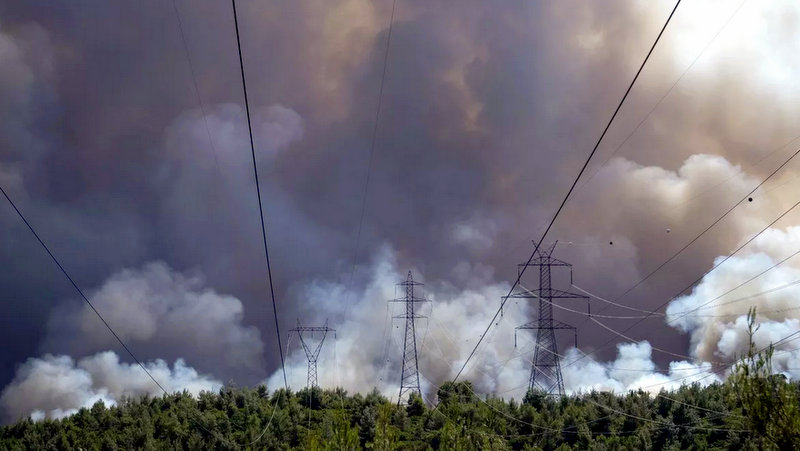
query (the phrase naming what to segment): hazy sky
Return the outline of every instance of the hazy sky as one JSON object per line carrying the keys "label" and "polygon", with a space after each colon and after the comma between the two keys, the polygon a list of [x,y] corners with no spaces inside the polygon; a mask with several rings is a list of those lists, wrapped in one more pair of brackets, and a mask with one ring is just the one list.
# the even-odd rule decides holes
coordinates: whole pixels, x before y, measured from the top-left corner
{"label": "hazy sky", "polygon": [[[432,385],[454,375],[529,254],[598,137],[674,4],[668,1],[448,2],[397,0],[380,115],[358,251],[356,243],[391,9],[391,0],[307,0],[263,2],[240,0],[238,11],[282,338],[297,320],[336,326],[338,349],[330,343],[325,384],[341,383],[351,390],[396,389],[400,356],[386,301],[410,268],[434,300],[417,330],[425,336],[421,370]],[[175,388],[277,382],[278,356],[264,263],[231,7],[226,1],[0,2],[0,183],[121,337]],[[547,239],[561,241],[555,255],[574,264],[575,285],[613,300],[688,242],[744,196],[800,146],[800,7],[794,1],[773,2],[704,0],[682,3],[581,182]],[[118,372],[137,378],[126,354],[84,304],[4,199],[0,204],[0,339],[0,383],[5,420],[37,410],[56,416],[87,401],[140,392],[143,381],[111,384]],[[567,379],[573,389],[595,385],[620,390],[634,382],[602,367],[603,363],[642,357],[645,369],[667,375],[680,358],[650,351],[650,346],[688,356],[686,365],[730,360],[741,344],[741,318],[750,304],[778,311],[763,318],[790,332],[800,328],[800,311],[791,310],[794,292],[789,289],[708,312],[728,317],[651,318],[626,333],[637,343],[597,352],[594,380]],[[791,162],[755,195],[653,277],[618,302],[641,309],[656,308],[796,202],[798,162]],[[700,305],[800,248],[794,211],[735,259],[706,277],[694,293],[671,305],[672,313]],[[503,316],[470,377],[485,391],[499,392],[525,384],[530,363],[513,354],[513,327],[532,319],[534,306],[516,305]],[[581,314],[557,309],[556,318],[577,325],[583,352],[607,340],[628,343]],[[760,280],[736,293],[741,296],[792,281],[800,263],[789,262],[769,280]],[[305,364],[296,341],[289,344],[293,386],[303,385]],[[75,376],[74,397],[38,392],[40,386]],[[623,330],[632,320],[607,318],[606,327]],[[603,314],[629,316],[632,310],[610,307]],[[564,353],[572,343],[569,334],[559,342]],[[593,312],[607,307],[593,300]]]}

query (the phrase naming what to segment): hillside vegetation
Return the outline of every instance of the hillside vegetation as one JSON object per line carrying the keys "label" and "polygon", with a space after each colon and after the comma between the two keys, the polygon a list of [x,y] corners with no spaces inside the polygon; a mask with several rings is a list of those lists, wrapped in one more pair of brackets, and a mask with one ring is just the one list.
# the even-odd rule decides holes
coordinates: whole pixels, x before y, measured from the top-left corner
{"label": "hillside vegetation", "polygon": [[522,401],[477,396],[469,382],[446,383],[437,391],[438,406],[427,406],[418,395],[399,407],[377,393],[349,395],[342,390],[303,389],[297,392],[279,390],[270,394],[264,386],[255,389],[224,387],[217,393],[203,392],[196,398],[185,392],[154,398],[127,399],[111,407],[100,402],[65,419],[34,422],[28,419],[0,428],[0,449],[73,449],[96,450],[137,449],[273,449],[344,450],[365,449],[384,450],[465,450],[676,449],[800,449],[800,385],[771,372],[772,348],[757,353],[752,346],[746,358],[736,366],[725,383],[702,387],[695,385],[653,395],[640,390],[622,395],[600,392],[556,398],[530,390]]}
{"label": "hillside vegetation", "polygon": [[[594,393],[555,399],[531,391],[522,402],[495,398],[479,399],[468,382],[444,385],[439,391],[438,408],[427,407],[418,396],[399,408],[377,393],[350,396],[340,390],[303,390],[293,393],[282,390],[270,394],[263,386],[256,389],[223,388],[217,393],[202,393],[197,399],[184,392],[156,398],[130,399],[110,408],[100,402],[63,420],[24,421],[0,428],[0,449],[70,449],[103,450],[126,449],[376,449],[454,450],[557,449],[787,449],[798,446],[797,386],[775,377],[755,383],[750,375],[746,388],[730,383],[705,387],[692,386],[654,396],[641,391],[619,396],[607,393]],[[767,390],[751,400],[747,394],[754,395],[763,389]]]}

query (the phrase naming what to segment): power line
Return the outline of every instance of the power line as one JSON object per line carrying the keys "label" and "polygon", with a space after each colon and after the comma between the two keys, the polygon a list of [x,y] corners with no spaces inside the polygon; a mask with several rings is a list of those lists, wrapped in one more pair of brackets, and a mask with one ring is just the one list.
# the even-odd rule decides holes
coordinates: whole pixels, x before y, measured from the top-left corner
{"label": "power line", "polygon": [[[589,320],[591,320],[615,334],[631,342],[636,343],[637,341],[620,333],[594,318],[598,315],[582,312],[563,307],[566,310],[577,313],[587,315]],[[526,289],[523,285],[519,286],[526,290],[526,294],[537,299],[553,306],[561,307],[559,305],[551,301],[540,296],[536,293]],[[651,348],[656,351],[677,357],[691,359],[692,357],[684,354],[676,353],[651,345]],[[548,351],[549,354],[557,357],[560,355],[553,351]],[[647,316],[641,317],[628,317],[624,319],[632,319],[647,318]],[[541,346],[537,344],[537,349]],[[713,363],[722,364],[717,362],[711,362]]]}
{"label": "power line", "polygon": [[0,185],[0,190],[17,214],[22,220],[39,243],[45,250],[50,257],[81,297],[97,316],[109,331],[131,357],[142,369],[153,382],[167,395],[168,392],[154,377],[150,372],[134,354],[131,350],[103,317],[65,269],[34,229],[3,188]]}
{"label": "power line", "polygon": [[261,196],[254,143],[245,75],[240,38],[238,19],[236,9],[236,0],[231,0],[236,34],[237,47],[242,81],[250,145],[258,203],[261,225],[263,244],[271,297],[276,331],[277,341],[285,387],[288,391],[288,383],[286,375],[285,364],[280,334],[279,321],[275,297],[267,240],[266,229]]}
{"label": "power line", "polygon": [[206,133],[215,163],[218,172],[219,170],[219,163],[217,155],[217,151],[212,139],[205,109],[200,92],[195,71],[184,30],[179,10],[177,5],[176,0],[172,1],[183,46],[187,59],[193,83],[194,89],[203,119]]}
{"label": "power line", "polygon": [[540,239],[535,243],[535,247],[526,264],[518,273],[516,280],[509,290],[507,297],[504,297],[499,308],[487,326],[485,330],[453,380],[453,382],[457,381],[460,376],[475,353],[497,317],[500,314],[505,303],[519,283],[524,273],[528,266],[537,254],[540,246],[543,242],[569,198],[609,129],[642,71],[671,20],[679,5],[682,0],[677,0],[674,7],[668,17],[651,47],[608,122],[580,170],[567,193]]}
{"label": "power line", "polygon": [[[765,270],[747,280],[722,294],[708,301],[696,308],[681,312],[680,315],[667,321],[667,323],[671,323],[680,319],[707,306],[717,300],[718,300],[766,273],[776,268],[790,259],[800,254],[800,250],[799,250],[774,264]],[[760,295],[777,291],[776,287],[753,295],[724,303],[719,305],[729,304],[750,298]],[[787,288],[794,285],[800,281],[796,281],[785,285],[779,288]]]}
{"label": "power line", "polygon": [[[699,282],[705,277],[722,265],[771,227],[800,204],[800,200],[788,209],[781,214],[770,223],[742,244],[736,249],[714,265],[711,269],[693,281],[674,295],[670,297],[656,308],[653,312],[656,312],[665,306],[674,299],[679,296]],[[569,363],[565,367],[570,365],[603,349],[609,345],[614,339],[612,338],[600,346],[589,352],[584,354],[584,356]],[[639,324],[650,315],[646,315],[645,318],[640,319],[629,326],[617,334],[623,334]]]}
{"label": "power line", "polygon": [[[800,279],[780,285],[752,294],[713,305],[708,305],[724,297],[781,265],[792,258],[800,254],[800,250],[798,250],[747,280],[719,295],[698,307],[684,311],[674,313],[687,315],[696,311],[710,309],[743,301],[785,289],[800,284]],[[649,314],[646,316],[666,316],[666,313],[642,309],[638,309],[613,302],[581,288],[573,284],[572,286],[595,299],[620,307]],[[605,317],[613,319],[636,319],[646,317],[645,315],[624,317],[618,316],[592,314],[593,317]],[[691,315],[694,317],[706,317],[729,316],[731,315]],[[576,311],[575,313],[585,314],[584,312]]]}
{"label": "power line", "polygon": [[[659,393],[656,397],[662,397],[671,401],[684,405],[688,407],[706,411],[717,414],[721,416],[727,416],[738,417],[738,415],[728,412],[718,411],[697,406],[674,399]],[[657,384],[649,385],[651,386],[644,386],[648,388],[655,386],[669,384],[669,383],[688,379],[707,372],[710,373],[698,380],[701,380],[707,378],[714,374],[714,373],[707,370],[695,373],[689,375],[667,380]],[[656,374],[662,374],[652,371],[654,370],[633,369],[614,367],[603,365],[604,368],[608,370],[629,371],[637,371],[648,372]],[[525,387],[527,384],[524,386],[515,387],[513,388],[499,393],[505,393],[509,391],[514,391]],[[687,423],[682,425],[676,425],[679,427],[694,428]],[[775,343],[779,344],[795,334],[793,334],[780,340]],[[724,369],[735,364],[736,362],[729,364],[722,364]],[[536,428],[541,427],[523,421],[522,422],[527,424]],[[483,402],[475,391],[470,389],[473,394],[477,396],[479,400]],[[523,357],[523,355],[519,355],[508,360],[505,362],[518,358]],[[433,383],[421,373],[419,374],[430,383]],[[538,344],[532,341],[534,347],[539,348]],[[560,354],[556,354],[562,359],[566,356]],[[443,353],[438,352],[439,356],[444,357]],[[565,428],[560,432],[569,432]],[[552,351],[544,349],[547,353]],[[438,406],[436,406],[435,411],[438,411]],[[489,374],[484,372],[487,376],[491,376]],[[515,421],[519,421],[515,417]],[[534,351],[529,351],[528,354]],[[442,328],[446,330],[446,327]],[[687,355],[682,357],[688,357]],[[505,367],[505,364],[501,365]],[[545,426],[544,429],[548,429]],[[590,422],[585,424],[592,423]]]}
{"label": "power line", "polygon": [[625,138],[614,150],[596,169],[577,190],[581,190],[591,182],[591,181],[600,171],[634,135],[678,85],[705,52],[718,37],[740,10],[747,0],[742,0],[738,7],[734,10],[714,36],[706,44],[665,93],[659,99],[656,103]]}
{"label": "power line", "polygon": [[[703,231],[688,242],[670,257],[648,273],[647,275],[640,279],[615,299],[615,301],[618,301],[638,287],[647,280],[666,266],[729,215],[734,209],[747,200],[752,199],[751,195],[783,168],[794,158],[800,153],[800,147],[794,153],[774,170],[754,188],[733,205],[719,217],[706,227]],[[605,307],[600,310],[601,313]]]}
{"label": "power line", "polygon": [[[113,336],[136,363],[166,396],[170,393],[156,380],[152,374],[136,356],[132,351],[104,318],[80,288],[44,242],[4,189],[0,185],[0,191],[40,244],[80,296],[97,316]],[[215,431],[211,431],[204,426],[197,420],[190,417],[191,420],[202,429],[211,434],[217,436],[224,442],[229,441]]]}
{"label": "power line", "polygon": [[379,126],[385,80],[387,72],[389,52],[395,12],[396,0],[393,0],[384,54],[384,58],[379,90],[378,100],[372,133],[367,170],[363,191],[360,215],[357,231],[351,272],[345,294],[345,306],[344,315],[346,318],[349,308],[349,297],[351,292],[356,265],[366,209],[367,201],[367,196],[370,180]]}

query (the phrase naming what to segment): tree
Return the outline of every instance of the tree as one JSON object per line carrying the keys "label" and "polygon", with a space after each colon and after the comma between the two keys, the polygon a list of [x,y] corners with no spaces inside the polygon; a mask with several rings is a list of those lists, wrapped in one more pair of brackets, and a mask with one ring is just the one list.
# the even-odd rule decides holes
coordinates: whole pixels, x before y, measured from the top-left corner
{"label": "tree", "polygon": [[791,449],[800,449],[800,410],[796,389],[788,383],[783,375],[772,374],[772,358],[774,349],[772,343],[764,351],[756,351],[753,337],[758,328],[755,324],[756,310],[752,308],[748,314],[748,334],[749,344],[748,353],[741,362],[737,364],[727,382],[731,388],[729,392],[733,402],[739,404],[742,415],[734,420],[734,424],[742,424],[748,427],[760,442],[760,448]]}
{"label": "tree", "polygon": [[391,424],[391,417],[393,406],[388,402],[381,405],[378,410],[377,423],[376,421],[374,440],[370,443],[366,447],[378,451],[392,451],[399,448],[399,430]]}

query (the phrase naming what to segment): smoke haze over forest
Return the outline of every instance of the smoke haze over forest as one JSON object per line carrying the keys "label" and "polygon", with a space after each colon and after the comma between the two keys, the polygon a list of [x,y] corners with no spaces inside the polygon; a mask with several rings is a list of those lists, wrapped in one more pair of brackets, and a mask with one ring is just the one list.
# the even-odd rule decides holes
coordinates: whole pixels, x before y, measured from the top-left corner
{"label": "smoke haze over forest", "polygon": [[[374,151],[370,156],[392,1],[370,0],[260,2],[240,0],[239,21],[282,339],[297,320],[337,328],[320,355],[321,385],[397,396],[403,323],[393,320],[395,287],[410,269],[430,299],[417,326],[423,391],[433,397],[438,384],[454,376],[480,336],[558,206],[674,5],[666,1],[460,3],[397,0]],[[232,13],[226,2],[33,2],[0,2],[0,183],[108,322],[167,389],[197,391],[228,385],[283,385],[265,267]],[[699,234],[800,148],[800,6],[796,2],[711,1],[682,3],[547,241],[559,240],[555,256],[573,264],[575,285],[613,300]],[[557,318],[579,327],[579,349],[571,348],[571,335],[558,336],[563,355],[566,390],[660,388],[692,373],[704,385],[726,377],[707,370],[747,352],[746,315],[752,305],[760,311],[759,347],[800,330],[799,286],[800,258],[790,260],[724,298],[732,301],[785,285],[783,289],[684,315],[800,250],[799,212],[793,211],[685,293],[676,294],[796,203],[800,163],[792,161],[685,252],[617,302],[646,311],[669,305],[627,332],[627,341],[578,312],[556,309]],[[0,339],[0,420],[7,422],[29,415],[59,417],[99,400],[159,391],[101,324],[4,200],[0,209]],[[463,376],[481,392],[519,398],[526,388],[534,337],[523,333],[514,349],[514,328],[534,317],[534,303],[511,302]],[[304,386],[306,359],[296,339],[288,344],[287,370],[292,388]],[[800,378],[800,353],[787,344],[775,358],[776,370]],[[636,314],[593,299],[592,310],[612,317]],[[595,318],[613,331],[628,328],[631,319]],[[363,227],[356,244],[370,159]],[[582,357],[611,338],[616,345]],[[559,288],[575,290],[559,275]],[[585,304],[564,304],[583,313]]]}

